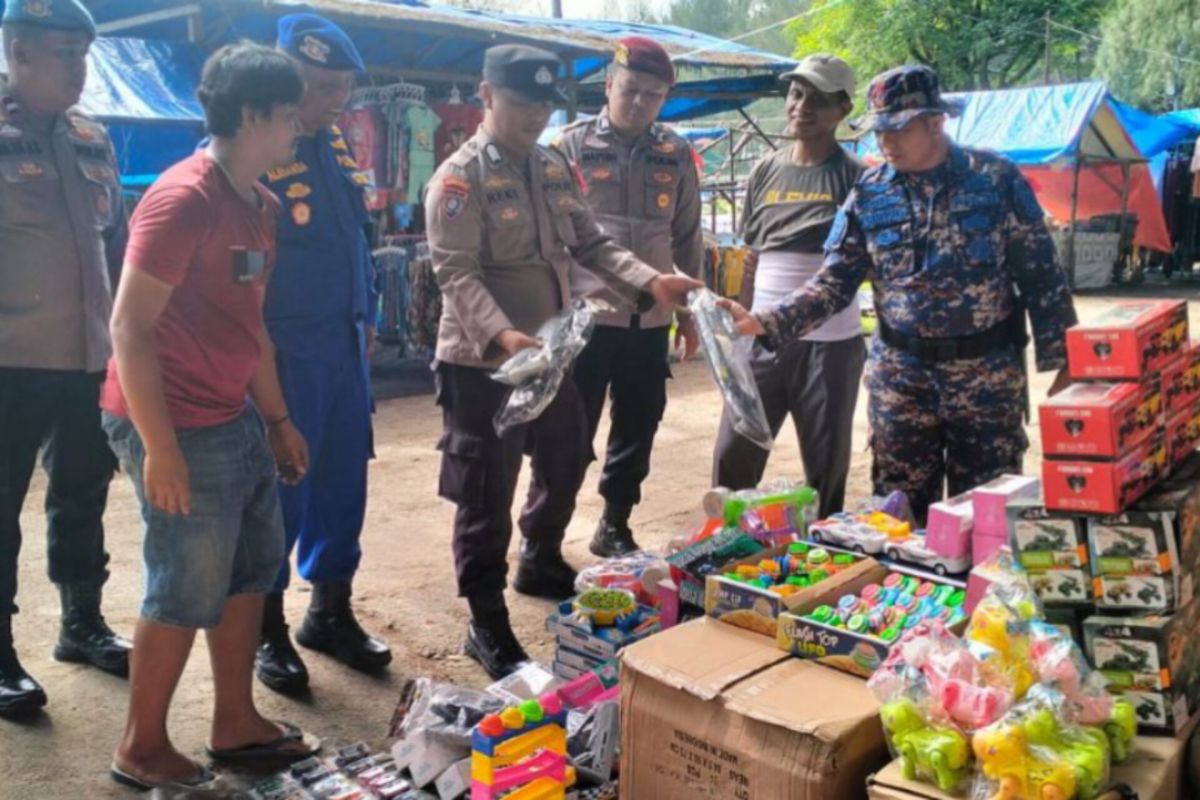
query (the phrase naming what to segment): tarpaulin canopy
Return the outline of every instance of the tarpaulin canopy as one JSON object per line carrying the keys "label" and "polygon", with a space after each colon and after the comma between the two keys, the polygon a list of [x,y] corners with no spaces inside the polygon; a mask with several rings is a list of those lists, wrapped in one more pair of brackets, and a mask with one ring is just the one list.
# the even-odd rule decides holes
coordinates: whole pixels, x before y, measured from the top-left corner
{"label": "tarpaulin canopy", "polygon": [[[1125,209],[1139,219],[1135,240],[1139,245],[1169,253],[1172,248],[1161,205],[1143,155],[1125,124],[1128,107],[1115,101],[1102,81],[1073,84],[948,95],[963,104],[962,115],[948,120],[946,130],[954,140],[965,146],[994,150],[1015,161],[1031,181],[1044,210],[1062,223],[1071,220],[1072,194],[1077,194],[1078,219],[1121,213],[1126,171],[1129,177]],[[858,152],[878,153],[873,137],[861,141]],[[1136,120],[1141,132],[1157,136],[1157,128]],[[1076,166],[1079,170],[1078,193],[1074,192]]]}

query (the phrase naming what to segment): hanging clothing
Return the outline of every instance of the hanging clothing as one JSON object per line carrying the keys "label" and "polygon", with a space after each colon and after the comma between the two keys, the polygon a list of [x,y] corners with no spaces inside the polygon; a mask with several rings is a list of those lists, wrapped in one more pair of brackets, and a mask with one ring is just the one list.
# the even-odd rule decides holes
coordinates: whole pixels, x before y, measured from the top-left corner
{"label": "hanging clothing", "polygon": [[435,105],[433,109],[441,120],[441,125],[437,130],[435,141],[435,160],[438,165],[452,154],[474,134],[483,118],[483,110],[470,103],[453,103],[447,102]]}
{"label": "hanging clothing", "polygon": [[422,104],[414,104],[408,106],[404,113],[404,123],[408,133],[408,151],[407,202],[414,204],[420,203],[425,186],[433,176],[435,168],[435,139],[441,120],[433,110]]}

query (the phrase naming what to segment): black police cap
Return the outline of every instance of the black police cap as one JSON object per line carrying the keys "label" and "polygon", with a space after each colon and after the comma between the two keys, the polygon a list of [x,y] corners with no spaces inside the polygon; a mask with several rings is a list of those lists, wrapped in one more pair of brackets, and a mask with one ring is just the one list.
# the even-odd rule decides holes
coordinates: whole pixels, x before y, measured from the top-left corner
{"label": "black police cap", "polygon": [[568,98],[559,85],[559,74],[563,67],[562,61],[552,52],[525,45],[499,45],[488,49],[484,54],[483,79],[489,84],[514,91],[535,102],[565,102]]}

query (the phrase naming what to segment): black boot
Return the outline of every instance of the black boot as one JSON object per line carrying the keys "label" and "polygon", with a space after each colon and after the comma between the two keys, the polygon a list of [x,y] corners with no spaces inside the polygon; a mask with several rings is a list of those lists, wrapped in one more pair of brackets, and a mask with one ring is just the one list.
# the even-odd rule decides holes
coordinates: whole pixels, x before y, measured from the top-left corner
{"label": "black boot", "polygon": [[132,648],[131,642],[113,632],[106,623],[101,611],[101,582],[72,582],[59,584],[62,607],[62,619],[59,640],[53,654],[55,659],[64,662],[91,664],[104,672],[120,677],[127,677],[129,672],[129,654]]}
{"label": "black boot", "polygon": [[391,662],[392,654],[387,644],[365,632],[356,620],[351,607],[351,585],[347,582],[315,582],[313,586],[313,593],[308,612],[296,636],[297,642],[307,648],[323,652],[355,669],[366,672],[379,671]]}
{"label": "black boot", "polygon": [[255,657],[255,672],[260,681],[269,688],[286,695],[302,693],[309,686],[309,676],[305,665],[293,646],[283,612],[283,596],[280,592],[265,595],[262,626],[262,636]]}
{"label": "black boot", "polygon": [[575,593],[576,571],[563,559],[560,542],[532,542],[526,539],[523,543],[517,571],[513,584],[514,590],[525,595],[560,601],[572,597]]}
{"label": "black boot", "polygon": [[502,592],[496,592],[468,598],[472,615],[467,634],[464,650],[467,656],[478,662],[493,680],[499,680],[516,671],[529,659],[512,630]]}
{"label": "black boot", "polygon": [[11,631],[11,616],[0,616],[0,717],[17,718],[32,714],[46,705],[47,698],[43,689],[23,668],[17,658],[13,645]]}
{"label": "black boot", "polygon": [[600,521],[589,547],[590,552],[599,557],[609,558],[627,555],[640,549],[635,540],[628,524],[628,520],[632,510],[631,506],[616,505],[611,503],[606,503],[604,515]]}

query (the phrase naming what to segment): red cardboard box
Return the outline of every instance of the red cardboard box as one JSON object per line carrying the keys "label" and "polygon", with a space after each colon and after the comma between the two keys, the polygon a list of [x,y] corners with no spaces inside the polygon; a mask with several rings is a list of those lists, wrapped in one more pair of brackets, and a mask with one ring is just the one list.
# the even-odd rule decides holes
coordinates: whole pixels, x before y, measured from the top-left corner
{"label": "red cardboard box", "polygon": [[1190,407],[1186,407],[1173,414],[1167,422],[1168,462],[1172,467],[1186,459],[1195,449],[1200,440],[1200,400],[1196,400]]}
{"label": "red cardboard box", "polygon": [[1188,322],[1186,301],[1155,300],[1120,302],[1092,323],[1076,326],[1068,330],[1066,336],[1069,371],[1073,379],[1136,380],[1161,369],[1181,353],[1188,339]]}
{"label": "red cardboard box", "polygon": [[1043,451],[1047,457],[1062,456],[1117,459],[1145,440],[1165,424],[1165,408],[1160,381],[1156,375],[1140,383],[1128,382],[1119,383],[1091,382],[1077,383],[1041,404],[1039,414]]}
{"label": "red cardboard box", "polygon": [[1162,387],[1167,411],[1169,415],[1193,404],[1196,400],[1200,400],[1200,346],[1190,346],[1183,355],[1162,369]]}
{"label": "red cardboard box", "polygon": [[1168,470],[1166,431],[1160,431],[1118,461],[1093,461],[1046,459],[1043,463],[1043,488],[1046,508],[1052,510],[1113,514],[1121,513],[1126,507],[1147,492]]}

